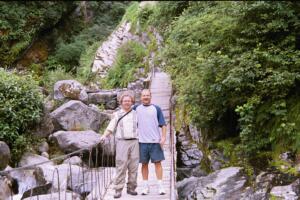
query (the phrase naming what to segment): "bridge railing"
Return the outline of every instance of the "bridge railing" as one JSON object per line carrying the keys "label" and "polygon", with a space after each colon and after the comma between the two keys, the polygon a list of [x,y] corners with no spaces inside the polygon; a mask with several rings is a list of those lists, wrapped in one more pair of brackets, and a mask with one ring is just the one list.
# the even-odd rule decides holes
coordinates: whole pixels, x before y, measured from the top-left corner
{"label": "bridge railing", "polygon": [[[170,143],[171,161],[171,168],[170,173],[171,181],[170,196],[170,200],[176,200],[178,199],[178,195],[176,185],[176,175],[177,177],[176,170],[177,155],[176,146],[176,136],[174,130],[173,121],[173,117],[172,112],[173,108],[171,98],[169,103],[170,107],[169,109],[170,125],[169,133],[170,135]],[[172,90],[171,95],[173,92]]]}
{"label": "bridge railing", "polygon": [[[50,195],[50,199],[67,200],[75,199],[100,200],[104,199],[105,194],[109,187],[113,179],[115,171],[115,144],[113,136],[105,144],[99,143],[89,147],[80,149],[71,153],[53,158],[47,161],[41,162],[7,170],[0,171],[0,175],[14,178],[13,173],[18,171],[20,172],[24,172],[28,170],[37,172],[41,169],[44,175],[52,176],[52,178],[46,178],[46,184],[42,185],[34,185],[26,191],[18,191],[23,193],[22,199],[27,198],[31,200],[46,199],[45,195]],[[78,165],[72,165],[71,163],[65,164],[53,165],[53,162],[57,162],[65,160],[75,155],[79,156],[85,161]],[[36,187],[45,187],[43,192],[38,192]],[[13,200],[15,194],[11,193],[9,199],[9,200]],[[45,185],[51,186],[45,190],[46,186]]]}

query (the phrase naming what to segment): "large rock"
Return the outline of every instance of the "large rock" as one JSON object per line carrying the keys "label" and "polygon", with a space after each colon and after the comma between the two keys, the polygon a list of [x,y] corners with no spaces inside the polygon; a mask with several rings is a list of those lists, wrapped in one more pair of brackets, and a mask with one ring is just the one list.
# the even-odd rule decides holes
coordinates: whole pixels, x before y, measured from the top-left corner
{"label": "large rock", "polygon": [[79,156],[73,156],[63,161],[63,164],[67,164],[76,165],[80,166],[81,165],[83,161],[82,160]]}
{"label": "large rock", "polygon": [[34,170],[17,170],[9,173],[10,176],[15,180],[16,180],[18,187],[18,191],[21,195],[22,194],[28,190],[34,188],[40,184],[41,183],[37,181],[36,178],[34,171]]}
{"label": "large rock", "polygon": [[4,170],[7,166],[10,160],[11,156],[10,150],[8,146],[5,142],[1,141],[0,142],[0,161],[1,159],[0,166],[0,171]]}
{"label": "large rock", "polygon": [[99,189],[99,187],[103,187],[103,181],[106,181],[106,184],[109,183],[109,176],[112,178],[114,174],[114,168],[108,168],[105,169],[101,168],[95,168],[91,169],[75,165],[61,164],[62,165],[50,166],[51,165],[46,166],[42,166],[38,167],[39,173],[43,174],[44,177],[47,183],[51,183],[53,187],[52,190],[57,192],[59,188],[60,191],[66,190],[67,188],[80,195],[85,195],[91,192],[94,188]]}
{"label": "large rock", "polygon": [[37,155],[32,153],[25,153],[22,157],[19,163],[20,168],[21,167],[27,166],[31,166],[27,168],[30,169],[35,169],[35,165],[42,163],[44,165],[53,165],[53,162],[46,158],[42,156]]}
{"label": "large rock", "polygon": [[[53,162],[46,158],[45,157],[30,153],[25,153],[22,157],[19,163],[19,167],[30,166],[25,170],[14,170],[10,172],[9,173],[10,177],[17,181],[19,194],[22,194],[28,190],[29,190],[36,187],[41,184],[45,184],[45,181],[38,178],[35,170],[37,166],[42,166],[47,165],[53,166]],[[5,170],[10,170],[13,168],[8,168]],[[39,163],[44,163],[40,165],[39,164]]]}
{"label": "large rock", "polygon": [[73,192],[69,192],[63,191],[59,193],[58,192],[56,193],[40,195],[35,196],[26,198],[23,200],[81,200],[81,199],[80,195]]}
{"label": "large rock", "polygon": [[95,133],[95,132],[91,130],[89,131],[61,131],[55,132],[52,136],[51,134],[51,139],[55,140],[63,151],[67,153],[73,152],[82,149],[82,151],[77,155],[82,154],[82,158],[84,163],[88,165],[95,166],[110,166],[114,165],[114,162],[108,162],[114,160],[115,148],[114,138],[110,137],[106,142],[100,143],[100,134]]}
{"label": "large rock", "polygon": [[277,186],[272,188],[270,192],[270,195],[279,199],[290,200],[296,200],[300,199],[300,179],[297,179],[296,181],[289,185],[283,186]]}
{"label": "large rock", "polygon": [[192,177],[179,182],[178,181],[177,187],[178,189],[179,199],[196,199],[200,200],[205,199],[214,199],[219,200],[223,199],[240,200],[242,196],[242,193],[245,187],[247,179],[242,172],[242,168],[236,167],[225,168],[217,171],[205,177],[195,178],[197,177]]}
{"label": "large rock", "polygon": [[87,131],[59,131],[54,133],[51,138],[53,137],[57,142],[59,146],[63,151],[68,153],[71,152],[81,149],[85,148],[88,149],[95,145],[99,143],[101,135],[100,135],[95,132],[91,130]]}
{"label": "large rock", "polygon": [[75,166],[75,165],[70,167],[68,164],[63,164],[59,165],[45,165],[37,166],[35,173],[39,175],[40,179],[44,179],[43,181],[46,183],[51,183],[52,185],[52,189],[55,191],[61,190],[66,190],[68,186],[69,177],[75,178],[79,178],[79,175],[82,170],[80,166]]}
{"label": "large rock", "polygon": [[198,167],[190,168],[177,168],[176,171],[177,175],[176,180],[179,181],[180,181],[186,178],[193,177],[200,177],[205,176],[208,174],[205,171],[200,168],[200,166],[196,166]]}
{"label": "large rock", "polygon": [[63,100],[67,98],[69,99],[78,100],[85,102],[88,100],[88,96],[86,91],[85,89],[78,81],[74,80],[63,80],[56,82],[54,86],[54,99],[59,100]]}
{"label": "large rock", "polygon": [[105,106],[105,109],[109,109],[113,110],[117,108],[118,106],[117,97],[117,93],[113,91],[99,91],[101,92],[89,93],[88,96],[88,102],[94,104],[100,104]]}
{"label": "large rock", "polygon": [[52,188],[52,184],[50,183],[46,183],[48,184],[41,185],[28,190],[25,192],[23,194],[21,199],[23,199],[34,196],[46,194],[50,193],[51,190],[50,189]]}
{"label": "large rock", "polygon": [[83,103],[79,101],[73,100],[70,101],[64,104],[51,113],[51,114],[55,128],[55,130],[70,130],[68,131],[75,130],[93,130],[97,132],[99,131],[100,127],[104,122],[107,119],[105,114],[102,114],[96,106],[88,106]]}
{"label": "large rock", "polygon": [[257,200],[255,199],[264,200],[268,200],[269,198],[269,192],[273,186],[274,183],[276,182],[277,176],[276,174],[265,172],[261,172],[256,178],[254,184],[253,182],[253,187],[251,186],[246,187],[245,191],[242,195],[242,197],[241,199],[245,200],[252,199]]}
{"label": "large rock", "polygon": [[38,151],[41,153],[50,151],[49,150],[49,144],[45,141],[43,142],[38,145]]}
{"label": "large rock", "polygon": [[200,151],[197,145],[191,142],[184,132],[182,131],[178,134],[177,138],[178,136],[177,140],[180,147],[178,154],[179,152],[180,163],[182,163],[183,167],[187,167],[191,168],[195,167],[199,165],[203,157],[203,155],[202,151]]}

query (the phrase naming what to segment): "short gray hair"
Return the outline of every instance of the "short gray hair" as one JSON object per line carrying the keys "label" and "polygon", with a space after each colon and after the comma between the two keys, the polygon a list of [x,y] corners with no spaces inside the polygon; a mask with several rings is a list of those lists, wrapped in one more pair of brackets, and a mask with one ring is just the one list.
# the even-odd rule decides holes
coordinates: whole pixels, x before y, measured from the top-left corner
{"label": "short gray hair", "polygon": [[125,92],[120,96],[119,103],[120,104],[122,104],[123,99],[126,97],[130,97],[131,100],[134,105],[135,99],[133,95],[132,96],[129,92]]}
{"label": "short gray hair", "polygon": [[149,92],[151,97],[151,93],[150,89],[143,89],[141,93],[141,94],[145,92]]}

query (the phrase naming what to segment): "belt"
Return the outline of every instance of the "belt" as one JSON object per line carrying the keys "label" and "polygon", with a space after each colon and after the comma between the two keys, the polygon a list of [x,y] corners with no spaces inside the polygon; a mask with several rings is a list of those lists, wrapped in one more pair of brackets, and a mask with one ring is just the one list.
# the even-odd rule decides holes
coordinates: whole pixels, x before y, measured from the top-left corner
{"label": "belt", "polygon": [[122,140],[137,140],[137,138],[119,138]]}

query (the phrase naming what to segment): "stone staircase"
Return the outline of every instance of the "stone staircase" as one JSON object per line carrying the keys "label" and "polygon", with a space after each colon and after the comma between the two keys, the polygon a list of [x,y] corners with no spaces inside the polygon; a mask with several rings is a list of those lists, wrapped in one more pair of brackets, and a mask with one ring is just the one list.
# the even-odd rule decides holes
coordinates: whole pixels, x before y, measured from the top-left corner
{"label": "stone staircase", "polygon": [[108,69],[112,66],[115,60],[117,53],[118,48],[125,43],[129,41],[135,41],[139,42],[140,41],[138,36],[131,33],[130,31],[131,27],[131,23],[124,21],[108,38],[107,40],[103,42],[101,46],[98,49],[96,53],[92,68],[92,73],[96,73],[102,77],[104,77],[107,73]]}

